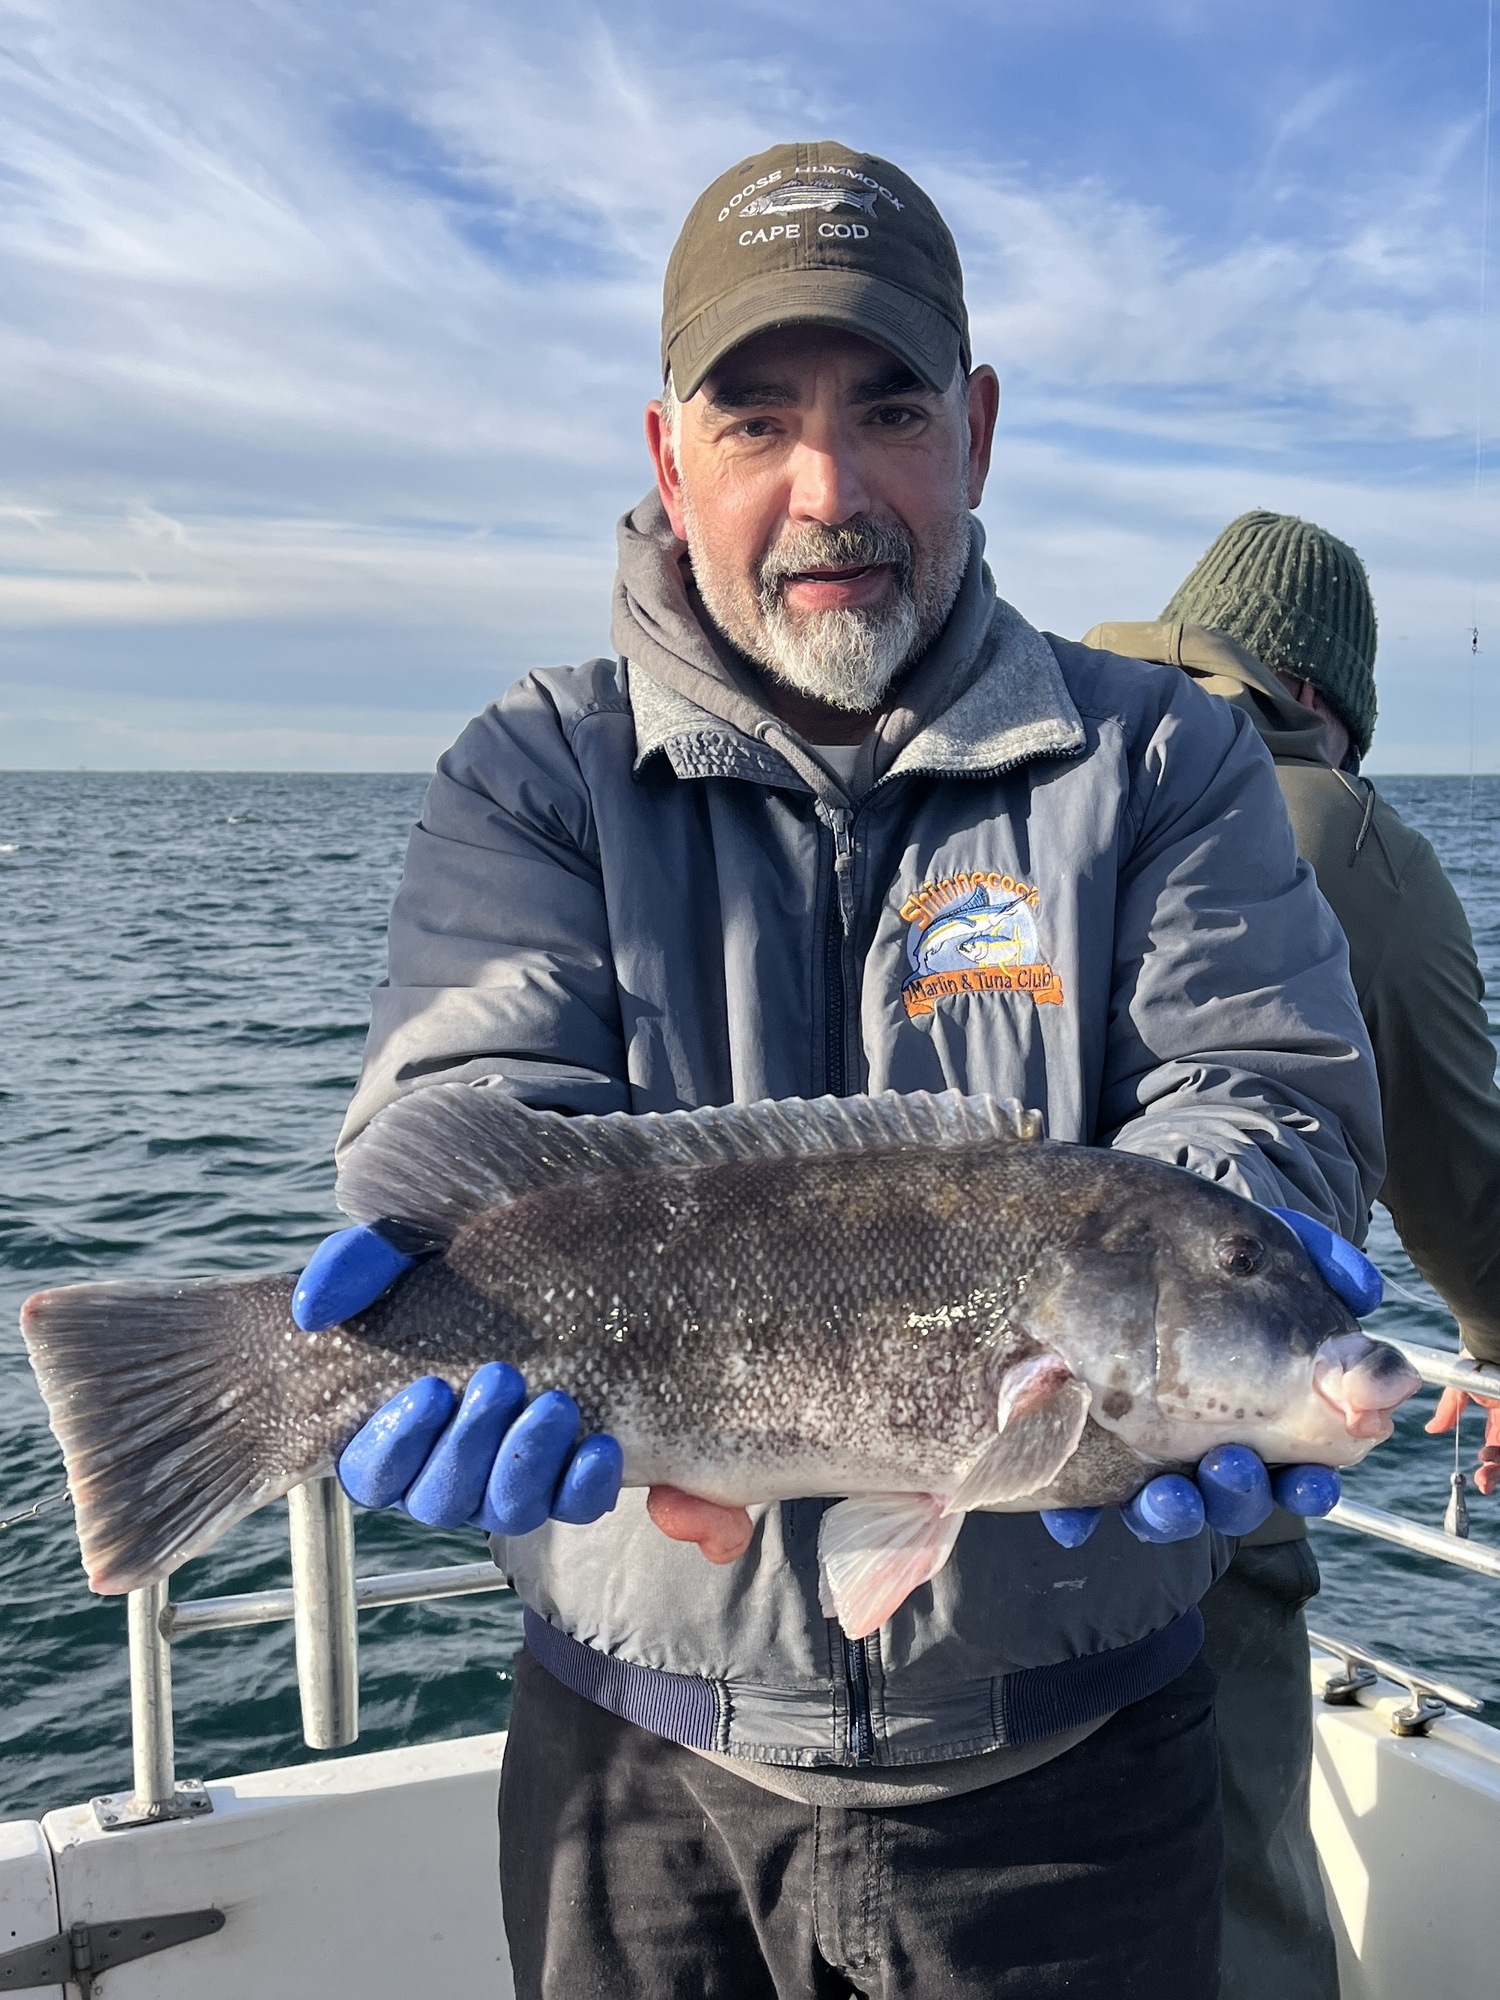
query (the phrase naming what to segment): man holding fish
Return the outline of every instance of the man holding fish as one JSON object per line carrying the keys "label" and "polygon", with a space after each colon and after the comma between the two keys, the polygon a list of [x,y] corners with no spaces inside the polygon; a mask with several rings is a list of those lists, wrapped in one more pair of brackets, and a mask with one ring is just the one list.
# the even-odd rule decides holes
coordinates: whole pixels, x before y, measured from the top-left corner
{"label": "man holding fish", "polygon": [[[1248,721],[1177,673],[1042,636],[996,595],[976,520],[997,417],[997,377],[972,361],[956,247],[930,199],[890,163],[829,143],[778,146],[714,182],[686,221],[666,274],[662,398],[646,414],[657,489],[621,522],[612,658],[526,676],[444,756],[413,835],[360,1085],[343,1134],[339,1202],[354,1219],[302,1275],[141,1294],[110,1286],[42,1294],[27,1307],[27,1339],[68,1456],[91,1578],[112,1589],[160,1571],[332,1455],[356,1500],[484,1529],[526,1607],[501,1805],[501,1878],[518,1995],[1051,1995],[1207,2000],[1217,1991],[1221,1873],[1217,1764],[1198,1601],[1273,1500],[1317,1513],[1417,1383],[1401,1359],[1358,1331],[1379,1282],[1355,1248],[1383,1173],[1379,1102],[1342,936],[1297,857],[1271,764]],[[180,1466],[121,1446],[170,1378],[202,1490],[188,1507]],[[114,1394],[75,1393],[107,1350]],[[251,1354],[264,1373],[255,1398],[233,1387]]]}
{"label": "man holding fish", "polygon": [[[888,1088],[979,1089],[1041,1107],[1051,1137],[1115,1143],[1360,1235],[1380,1170],[1372,1078],[1335,931],[1294,861],[1269,770],[1250,737],[1161,685],[1082,669],[996,600],[972,514],[987,472],[998,394],[991,370],[970,367],[957,254],[923,194],[889,165],[827,146],[778,148],[716,182],[690,216],[668,270],[663,336],[667,398],[647,414],[659,493],[622,522],[614,662],[523,683],[445,759],[414,841],[349,1141],[399,1091],[442,1079],[493,1080],[526,1103],[585,1112]],[[977,1515],[943,1574],[879,1641],[831,1647],[812,1629],[747,1666],[785,1720],[729,1718],[710,1773],[640,1726],[665,1709],[663,1666],[721,1683],[756,1570],[799,1560],[806,1530],[786,1504],[758,1522],[658,1489],[653,1518],[731,1564],[724,1586],[643,1543],[639,1512],[591,1535],[554,1527],[500,1552],[531,1606],[507,1793],[507,1913],[534,1990],[565,1990],[620,1944],[629,1916],[600,1906],[559,1919],[612,1852],[603,1769],[643,1759],[652,1806],[672,1820],[729,1772],[724,1809],[764,1818],[767,1855],[830,1812],[950,1815],[982,1846],[978,1809],[1014,1830],[1023,1762],[1032,1799],[1090,1774],[1097,1701],[1053,1698],[1059,1727],[1027,1747],[942,1711],[1017,1660],[1000,1636],[1022,1592],[1070,1612],[1024,1653],[1039,1681],[1158,1641],[1208,1580],[1209,1536],[1153,1547],[1112,1525],[1109,1561],[1069,1556],[1027,1518]],[[943,1963],[971,1991],[1047,1991],[1068,1958],[1073,1990],[1207,1992],[1183,1933],[1148,1973],[1130,1922],[1104,1954],[1024,1943],[1037,1983],[1000,1967],[1027,1900],[1001,1873],[961,1915],[946,1898],[935,1929],[984,1921],[984,1970]],[[722,1851],[696,1871],[617,1991],[668,1991],[663,1965],[706,1951],[699,1991],[786,1991],[786,1947],[760,1944],[756,1890],[720,1933],[706,1920],[744,1856]],[[797,1938],[795,1948],[868,1981],[880,1923],[856,1940]],[[591,1717],[577,1705],[604,1663],[633,1680]],[[643,1574],[636,1601],[604,1612],[625,1549]],[[668,956],[642,918],[645,900],[690,935]],[[561,1796],[540,1850],[530,1771]],[[559,1757],[578,1730],[589,1739],[576,1774]],[[925,1661],[915,1713],[897,1682]],[[575,1812],[606,1816],[597,1833],[565,1832]],[[1204,1873],[1179,1877],[1173,1908],[1209,1879]],[[868,236],[833,235],[844,211]],[[895,1918],[890,1950],[915,1955]]]}

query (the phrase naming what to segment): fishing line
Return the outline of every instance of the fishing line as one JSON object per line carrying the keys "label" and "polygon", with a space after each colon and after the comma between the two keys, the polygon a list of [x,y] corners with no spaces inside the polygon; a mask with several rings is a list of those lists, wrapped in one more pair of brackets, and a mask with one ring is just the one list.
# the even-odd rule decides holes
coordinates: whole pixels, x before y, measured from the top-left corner
{"label": "fishing line", "polygon": [[[1494,78],[1494,0],[1487,0],[1486,69],[1485,102],[1482,129],[1482,188],[1477,350],[1476,354],[1473,501],[1476,540],[1480,537],[1485,443],[1484,426],[1488,370],[1487,329],[1489,252],[1492,197],[1492,145]],[[1480,632],[1478,601],[1478,566],[1472,576],[1469,685],[1469,754],[1467,887],[1473,892],[1475,852],[1477,697]]]}
{"label": "fishing line", "polygon": [[1410,1290],[1388,1274],[1382,1271],[1381,1275],[1386,1288],[1397,1292],[1405,1299],[1428,1312],[1440,1311],[1457,1320],[1444,1300],[1435,1294],[1429,1297],[1423,1297]]}

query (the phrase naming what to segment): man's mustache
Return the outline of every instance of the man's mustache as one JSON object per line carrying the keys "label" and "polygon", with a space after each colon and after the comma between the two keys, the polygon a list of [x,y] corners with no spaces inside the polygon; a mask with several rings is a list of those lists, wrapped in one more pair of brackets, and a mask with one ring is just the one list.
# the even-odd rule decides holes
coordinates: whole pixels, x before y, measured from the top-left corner
{"label": "man's mustache", "polygon": [[813,569],[887,565],[892,568],[899,588],[909,588],[915,568],[915,548],[909,532],[898,523],[870,518],[858,518],[835,527],[812,523],[788,531],[761,560],[758,571],[762,604],[775,604],[787,580]]}

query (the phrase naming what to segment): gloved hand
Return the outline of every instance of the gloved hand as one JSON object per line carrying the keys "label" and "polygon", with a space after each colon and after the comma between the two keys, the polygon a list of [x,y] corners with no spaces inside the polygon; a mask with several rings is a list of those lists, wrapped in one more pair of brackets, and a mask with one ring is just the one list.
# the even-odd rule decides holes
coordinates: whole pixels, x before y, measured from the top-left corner
{"label": "gloved hand", "polygon": [[[1340,1498],[1340,1480],[1336,1469],[1310,1464],[1285,1466],[1270,1475],[1255,1451],[1241,1445],[1223,1445],[1206,1454],[1191,1477],[1168,1473],[1150,1481],[1121,1511],[1125,1524],[1140,1540],[1163,1544],[1194,1537],[1206,1524],[1236,1537],[1249,1533],[1269,1516],[1273,1503],[1310,1518],[1327,1514]],[[1298,1211],[1274,1207],[1273,1212],[1295,1232],[1325,1282],[1357,1316],[1373,1312],[1383,1299],[1381,1273],[1361,1251],[1318,1221]],[[1051,1537],[1065,1547],[1078,1547],[1093,1533],[1102,1509],[1045,1510],[1040,1518]],[[1490,1480],[1500,1486],[1500,1452],[1497,1448]],[[1495,1445],[1500,1448],[1500,1421],[1493,1420]]]}
{"label": "gloved hand", "polygon": [[487,1533],[521,1536],[541,1526],[548,1518],[579,1525],[595,1521],[614,1507],[621,1487],[624,1457],[616,1439],[595,1433],[578,1442],[579,1410],[565,1391],[546,1391],[527,1404],[524,1378],[506,1363],[489,1363],[472,1376],[461,1403],[447,1383],[435,1376],[423,1377],[379,1409],[348,1444],[338,1462],[338,1478],[352,1500],[372,1509],[399,1505],[416,1520],[437,1527],[475,1526]]}
{"label": "gloved hand", "polygon": [[[461,1404],[447,1383],[435,1376],[421,1378],[375,1413],[345,1449],[336,1470],[345,1490],[359,1505],[379,1509],[398,1505],[424,1524],[443,1527],[476,1526],[488,1533],[524,1535],[551,1518],[578,1525],[597,1520],[617,1503],[624,1461],[618,1441],[601,1433],[578,1441],[580,1414],[571,1396],[548,1390],[528,1405],[522,1375],[504,1363],[490,1363],[471,1377]],[[324,1240],[300,1276],[292,1301],[293,1320],[305,1331],[317,1332],[364,1311],[436,1246],[424,1231],[399,1222],[383,1220],[344,1228]]]}
{"label": "gloved hand", "polygon": [[[1248,1534],[1271,1514],[1273,1503],[1303,1516],[1322,1516],[1338,1503],[1341,1487],[1337,1470],[1314,1464],[1289,1465],[1270,1472],[1252,1448],[1228,1443],[1213,1448],[1197,1465],[1193,1475],[1163,1474],[1150,1481],[1120,1512],[1127,1527],[1141,1541],[1162,1544],[1193,1538],[1206,1524],[1234,1537]],[[1078,1547],[1089,1538],[1104,1510],[1098,1508],[1043,1510],[1040,1517],[1050,1536],[1064,1547]]]}
{"label": "gloved hand", "polygon": [[1284,1208],[1269,1209],[1297,1235],[1322,1278],[1356,1316],[1362,1317],[1376,1310],[1383,1300],[1384,1281],[1377,1267],[1363,1252],[1320,1222],[1302,1212]]}
{"label": "gloved hand", "polygon": [[303,1331],[318,1332],[353,1317],[373,1304],[407,1271],[436,1247],[423,1230],[390,1219],[370,1224],[357,1224],[333,1233],[320,1244],[300,1276],[292,1298],[292,1318]]}
{"label": "gloved hand", "polygon": [[1434,1415],[1424,1428],[1428,1434],[1440,1434],[1454,1430],[1465,1407],[1471,1402],[1486,1412],[1485,1436],[1473,1478],[1476,1489],[1486,1497],[1500,1490],[1500,1400],[1476,1396],[1453,1387],[1444,1388]]}

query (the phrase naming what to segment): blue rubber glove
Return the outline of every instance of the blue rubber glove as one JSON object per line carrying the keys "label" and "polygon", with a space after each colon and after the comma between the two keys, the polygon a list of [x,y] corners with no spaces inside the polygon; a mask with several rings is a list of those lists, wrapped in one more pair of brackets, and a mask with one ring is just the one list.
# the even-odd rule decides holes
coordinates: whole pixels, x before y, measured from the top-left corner
{"label": "blue rubber glove", "polygon": [[1377,1267],[1358,1248],[1310,1216],[1284,1207],[1269,1209],[1298,1236],[1323,1279],[1357,1317],[1372,1313],[1382,1302],[1385,1283]]}
{"label": "blue rubber glove", "polygon": [[[1193,1537],[1206,1525],[1231,1536],[1245,1536],[1268,1517],[1274,1504],[1310,1518],[1328,1513],[1340,1498],[1340,1478],[1336,1469],[1316,1464],[1288,1465],[1270,1473],[1258,1455],[1248,1447],[1230,1444],[1215,1447],[1199,1463],[1192,1477],[1166,1473],[1149,1482],[1120,1512],[1127,1527],[1142,1541],[1164,1544]],[[1071,1549],[1088,1540],[1102,1515],[1102,1508],[1043,1510],[1042,1523],[1054,1540]]]}
{"label": "blue rubber glove", "polygon": [[291,1306],[293,1321],[305,1332],[318,1332],[355,1316],[373,1304],[407,1271],[437,1247],[424,1231],[394,1221],[382,1220],[372,1224],[357,1224],[329,1235],[316,1250],[298,1280]]}
{"label": "blue rubber glove", "polygon": [[426,1525],[453,1528],[472,1524],[487,1533],[518,1535],[531,1532],[549,1518],[580,1525],[596,1520],[616,1505],[623,1472],[623,1454],[615,1438],[596,1433],[578,1441],[580,1418],[575,1401],[562,1391],[546,1391],[527,1404],[524,1378],[505,1363],[489,1363],[472,1376],[461,1402],[441,1378],[425,1376],[385,1404],[359,1431],[340,1457],[337,1475],[350,1498],[369,1509],[399,1506]]}

